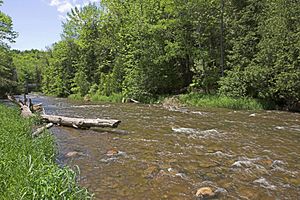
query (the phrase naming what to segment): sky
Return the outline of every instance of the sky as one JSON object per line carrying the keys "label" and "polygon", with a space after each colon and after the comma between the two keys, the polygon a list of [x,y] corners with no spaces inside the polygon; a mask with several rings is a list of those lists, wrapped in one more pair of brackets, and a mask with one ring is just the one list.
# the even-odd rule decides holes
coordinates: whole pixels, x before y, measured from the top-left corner
{"label": "sky", "polygon": [[45,47],[50,46],[54,43],[60,40],[60,35],[62,32],[62,21],[65,20],[66,15],[70,10],[76,6],[80,7],[89,3],[90,2],[100,2],[100,0],[4,0],[4,4],[0,8],[0,10],[8,15],[12,18],[14,30],[18,32],[19,35],[15,42],[9,45],[14,49],[24,50],[37,49],[45,49]]}

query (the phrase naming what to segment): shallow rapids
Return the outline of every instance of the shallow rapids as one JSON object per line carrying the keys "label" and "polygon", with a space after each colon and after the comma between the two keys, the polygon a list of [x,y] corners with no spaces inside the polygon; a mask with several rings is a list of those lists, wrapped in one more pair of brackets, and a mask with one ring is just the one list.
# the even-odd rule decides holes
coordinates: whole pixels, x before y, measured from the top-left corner
{"label": "shallow rapids", "polygon": [[[300,199],[300,114],[274,111],[236,111],[224,109],[204,109],[188,108],[169,110],[157,105],[127,104],[101,104],[81,102],[72,102],[65,99],[32,96],[33,103],[42,103],[47,114],[57,114],[66,116],[96,118],[105,118],[118,119],[122,121],[117,130],[103,129],[77,130],[72,128],[56,127],[51,130],[55,134],[59,152],[57,159],[61,165],[67,165],[76,170],[80,169],[79,183],[95,195],[95,199],[195,199],[195,193],[199,187],[210,187],[219,194],[216,199]],[[107,151],[117,150],[116,154],[108,155]],[[69,152],[80,152],[72,156],[67,156]]]}

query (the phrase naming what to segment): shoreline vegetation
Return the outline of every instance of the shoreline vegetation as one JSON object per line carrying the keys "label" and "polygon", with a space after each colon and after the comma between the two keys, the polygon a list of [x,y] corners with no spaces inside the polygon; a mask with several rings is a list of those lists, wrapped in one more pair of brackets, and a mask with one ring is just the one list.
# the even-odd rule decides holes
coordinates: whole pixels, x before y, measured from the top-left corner
{"label": "shoreline vegetation", "polygon": [[225,96],[215,95],[211,95],[195,93],[188,93],[190,94],[185,94],[179,95],[179,101],[183,103],[192,106],[208,108],[226,108],[236,110],[260,110],[264,109],[264,106],[256,100],[255,99],[247,98],[234,98]]}
{"label": "shoreline vegetation", "polygon": [[[279,109],[276,105],[269,102],[260,101],[252,98],[235,98],[214,94],[209,95],[201,93],[191,93],[165,96],[160,96],[156,98],[149,99],[146,103],[152,104],[163,103],[167,101],[172,103],[174,101],[168,101],[168,99],[172,99],[174,98],[181,104],[189,106],[193,106],[203,108],[223,108],[241,110],[266,110]],[[124,102],[126,98],[121,94],[113,94],[109,96],[99,95],[100,94],[87,95],[83,97],[79,95],[72,95],[67,98],[69,99],[82,101],[101,102],[116,103],[120,103]]]}
{"label": "shoreline vegetation", "polygon": [[17,110],[0,104],[0,146],[1,150],[0,177],[0,199],[91,199],[91,196],[86,189],[78,186],[76,180],[76,173],[68,167],[60,167],[55,161],[56,152],[54,138],[48,131],[34,139],[31,136],[32,128],[37,122],[34,118],[26,119],[22,118]]}

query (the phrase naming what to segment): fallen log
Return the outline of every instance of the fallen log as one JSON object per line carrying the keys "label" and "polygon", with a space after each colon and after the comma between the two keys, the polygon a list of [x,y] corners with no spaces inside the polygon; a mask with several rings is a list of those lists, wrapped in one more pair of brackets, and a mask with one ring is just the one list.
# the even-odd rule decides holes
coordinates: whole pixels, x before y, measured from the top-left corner
{"label": "fallen log", "polygon": [[48,123],[48,124],[42,127],[37,129],[36,131],[32,133],[32,137],[36,137],[41,134],[44,130],[51,128],[54,124],[52,123]]}
{"label": "fallen log", "polygon": [[41,115],[42,120],[46,122],[50,122],[55,124],[77,128],[81,128],[100,127],[108,127],[115,128],[119,125],[121,121],[117,120],[103,119],[91,119],[79,118],[63,117],[65,116],[49,115],[48,115],[45,114]]}
{"label": "fallen log", "polygon": [[32,110],[35,112],[39,112],[43,111],[42,104],[43,103],[38,103],[40,104],[36,104],[32,105]]}
{"label": "fallen log", "polygon": [[[77,128],[86,129],[92,127],[100,127],[104,128],[105,127],[115,128],[122,122],[118,120],[106,119],[93,119],[77,118],[69,117],[54,115],[41,114],[40,116],[43,121],[49,123]],[[17,101],[14,96],[7,95],[9,100],[21,107],[21,115],[24,117],[28,117],[35,116],[35,114],[31,111],[33,110],[34,112],[35,107],[39,107],[39,109],[42,109],[41,104],[37,105],[33,105],[30,98],[29,101],[24,94],[24,102],[21,101],[22,100]],[[27,105],[25,102],[29,102],[30,105]]]}
{"label": "fallen log", "polygon": [[140,102],[134,99],[130,98],[123,98],[122,101],[122,103],[140,103]]}

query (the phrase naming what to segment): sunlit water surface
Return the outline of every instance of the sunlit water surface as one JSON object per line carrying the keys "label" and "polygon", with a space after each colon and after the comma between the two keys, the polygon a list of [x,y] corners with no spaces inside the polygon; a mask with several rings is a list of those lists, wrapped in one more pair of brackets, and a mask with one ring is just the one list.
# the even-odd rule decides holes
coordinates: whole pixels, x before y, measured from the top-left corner
{"label": "sunlit water surface", "polygon": [[[77,117],[118,119],[122,121],[117,129],[102,129],[80,130],[62,127],[56,127],[51,130],[55,134],[59,152],[57,160],[61,164],[80,169],[79,183],[94,194],[95,199],[130,199],[134,200],[147,199],[196,199],[195,194],[198,188],[206,186],[210,187],[218,193],[217,199],[300,199],[300,114],[275,111],[236,111],[224,109],[208,109],[190,108],[174,109],[168,110],[159,105],[91,103],[83,102],[73,102],[63,99],[38,96],[32,96],[34,103],[42,102],[47,114],[54,114]],[[112,157],[105,154],[112,149],[116,149],[120,152]],[[80,152],[78,156],[69,157],[65,155],[73,151]]]}

